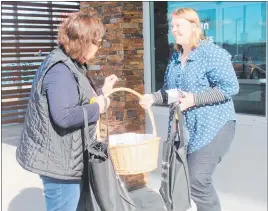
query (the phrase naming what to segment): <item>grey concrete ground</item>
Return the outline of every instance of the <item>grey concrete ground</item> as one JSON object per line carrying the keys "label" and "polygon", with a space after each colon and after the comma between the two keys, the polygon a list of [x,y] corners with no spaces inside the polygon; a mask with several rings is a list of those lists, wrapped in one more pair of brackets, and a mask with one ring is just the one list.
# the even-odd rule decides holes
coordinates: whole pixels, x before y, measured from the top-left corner
{"label": "grey concrete ground", "polygon": [[[15,157],[15,152],[16,146],[21,130],[21,124],[10,126],[3,126],[2,129],[2,205],[2,211],[45,211],[45,204],[42,191],[42,185],[38,176],[22,169],[17,163]],[[259,181],[263,181],[265,175],[259,175],[262,171],[255,173],[255,177],[249,178],[248,175],[236,175],[239,172],[246,173],[243,168],[237,160],[235,160],[227,173],[225,170],[225,164],[216,172],[216,185],[219,190],[219,193],[224,211],[263,211],[267,210],[266,196],[265,192],[268,183],[264,182],[261,191],[255,187],[254,190],[254,184],[258,184]],[[137,207],[137,211],[164,211],[163,201],[157,191],[158,191],[160,184],[160,174],[159,169],[151,173],[148,187],[131,192],[131,195]],[[256,165],[255,160],[250,162],[246,157],[245,159],[249,169],[256,169],[256,167],[252,167],[252,165]],[[253,194],[241,194],[241,190],[247,193],[247,191],[252,190]],[[191,211],[196,211],[194,204]],[[258,164],[257,170],[260,166],[261,168],[263,164]],[[235,159],[231,155],[229,159]],[[219,178],[225,178],[220,182]],[[217,175],[224,175],[224,177],[217,176]],[[249,172],[249,176],[254,174]],[[246,184],[247,188],[242,186]],[[233,192],[230,192],[230,186]],[[260,150],[255,148],[252,150]],[[250,156],[251,151],[248,152]],[[226,163],[229,162],[227,158]]]}

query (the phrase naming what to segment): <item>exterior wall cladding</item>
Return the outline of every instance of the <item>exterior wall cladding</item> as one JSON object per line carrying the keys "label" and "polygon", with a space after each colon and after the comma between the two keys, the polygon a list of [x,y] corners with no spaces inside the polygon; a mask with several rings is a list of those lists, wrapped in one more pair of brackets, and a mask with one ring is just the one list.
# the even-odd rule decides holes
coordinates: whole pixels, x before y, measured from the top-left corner
{"label": "exterior wall cladding", "polygon": [[[140,93],[144,93],[144,68],[143,57],[144,53],[143,38],[143,11],[142,2],[81,2],[81,10],[98,16],[105,25],[107,32],[104,38],[105,41],[96,58],[91,64],[88,74],[92,76],[97,85],[102,84],[105,77],[111,74],[115,74],[119,77],[119,81],[116,87],[125,87],[130,88]],[[132,94],[124,92],[118,93],[111,95],[111,105],[108,112],[109,116],[109,128],[110,134],[129,132],[145,133],[145,112],[139,105],[137,97]],[[144,173],[144,174],[121,176],[126,183],[128,189],[136,189],[142,186],[148,182],[148,173]],[[102,117],[101,126],[101,134],[105,134],[105,124],[108,122]]]}

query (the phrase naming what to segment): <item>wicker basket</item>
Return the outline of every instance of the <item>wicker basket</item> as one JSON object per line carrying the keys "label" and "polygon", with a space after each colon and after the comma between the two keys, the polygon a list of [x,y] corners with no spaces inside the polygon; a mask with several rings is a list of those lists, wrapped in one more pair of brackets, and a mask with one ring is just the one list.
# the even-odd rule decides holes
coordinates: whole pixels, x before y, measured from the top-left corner
{"label": "wicker basket", "polygon": [[[152,124],[153,134],[153,138],[149,140],[145,140],[140,143],[134,144],[122,144],[113,146],[109,146],[109,151],[115,170],[119,175],[123,175],[138,174],[152,171],[157,168],[158,157],[159,145],[160,137],[157,137],[155,123],[153,114],[151,110],[152,109],[148,109],[148,113]],[[116,88],[111,91],[110,95],[116,92],[121,91],[126,91],[131,93],[135,95],[140,98],[143,96],[131,89],[127,88]],[[100,135],[100,127],[98,121],[97,128],[97,134],[99,141]]]}

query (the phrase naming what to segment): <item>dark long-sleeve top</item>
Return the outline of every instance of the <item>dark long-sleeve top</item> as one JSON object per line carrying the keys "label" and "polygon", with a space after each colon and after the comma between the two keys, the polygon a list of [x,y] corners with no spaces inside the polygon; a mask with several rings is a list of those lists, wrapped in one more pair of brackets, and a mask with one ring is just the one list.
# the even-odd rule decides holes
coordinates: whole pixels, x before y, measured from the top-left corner
{"label": "dark long-sleeve top", "polygon": [[96,103],[91,104],[79,105],[79,98],[77,86],[77,82],[72,74],[64,63],[58,63],[49,70],[44,78],[42,89],[43,94],[47,95],[48,102],[49,106],[49,111],[54,122],[58,126],[65,129],[72,128],[80,127],[84,126],[84,119],[82,107],[86,108],[88,115],[88,121],[89,123],[98,121],[99,117],[99,105]]}

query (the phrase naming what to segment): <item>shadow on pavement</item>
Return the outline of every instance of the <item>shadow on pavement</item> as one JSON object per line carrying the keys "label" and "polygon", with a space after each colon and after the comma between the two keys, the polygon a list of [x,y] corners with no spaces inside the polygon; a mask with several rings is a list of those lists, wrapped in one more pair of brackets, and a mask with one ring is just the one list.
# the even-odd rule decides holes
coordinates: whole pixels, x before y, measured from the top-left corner
{"label": "shadow on pavement", "polygon": [[39,188],[25,188],[27,189],[23,189],[15,198],[13,198],[9,205],[8,210],[9,211],[45,211],[45,200],[43,194],[43,190]]}
{"label": "shadow on pavement", "polygon": [[160,194],[151,188],[147,186],[143,187],[145,188],[138,189],[130,192],[130,195],[133,200],[135,205],[136,205],[136,211],[163,211],[165,210],[164,205],[164,203]]}

